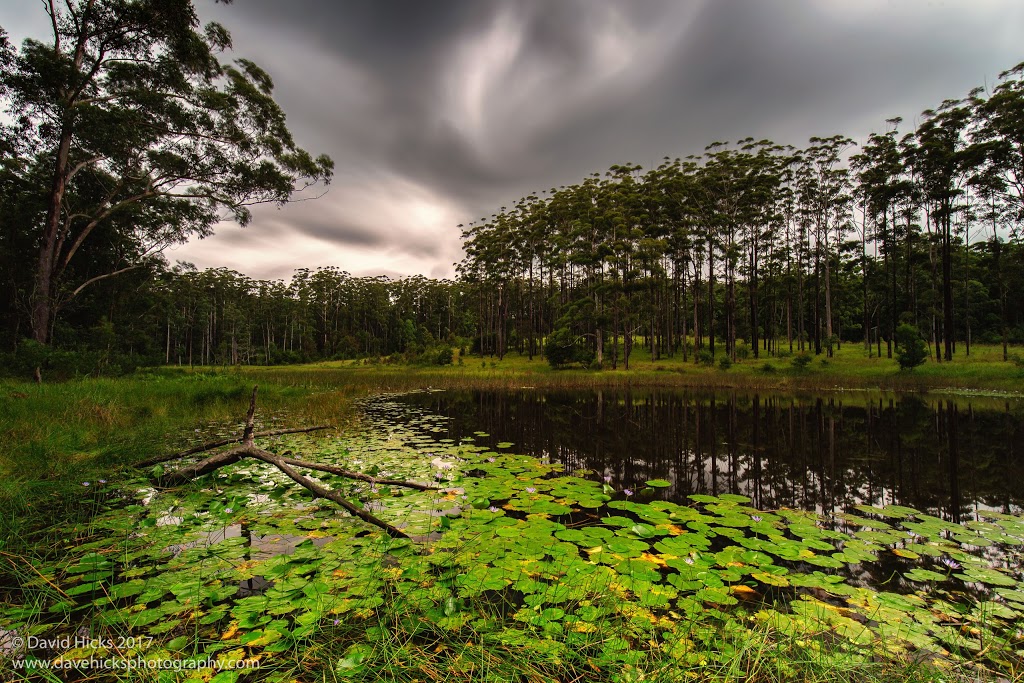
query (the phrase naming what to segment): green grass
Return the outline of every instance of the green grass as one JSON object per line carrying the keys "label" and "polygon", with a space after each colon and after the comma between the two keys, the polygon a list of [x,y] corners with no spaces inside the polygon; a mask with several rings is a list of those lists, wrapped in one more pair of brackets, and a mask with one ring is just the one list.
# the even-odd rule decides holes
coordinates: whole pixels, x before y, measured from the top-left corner
{"label": "green grass", "polygon": [[551,369],[543,358],[507,354],[503,359],[466,355],[455,365],[443,367],[367,361],[337,361],[295,366],[240,369],[240,373],[253,378],[268,377],[285,383],[312,386],[332,385],[331,372],[337,373],[334,383],[364,390],[394,390],[430,386],[436,388],[571,388],[648,386],[826,391],[853,389],[875,389],[885,391],[982,392],[1020,395],[1024,372],[1016,363],[1002,361],[1001,346],[974,346],[969,359],[961,352],[950,362],[937,363],[933,359],[913,370],[901,372],[895,359],[869,357],[861,344],[845,344],[830,358],[812,355],[805,370],[794,366],[794,355],[741,359],[725,371],[716,364],[710,367],[683,361],[681,355],[652,360],[646,348],[638,346],[632,355],[629,369],[611,369],[606,358],[604,369]]}
{"label": "green grass", "polygon": [[[212,427],[238,426],[242,422],[252,380],[230,372],[180,372],[174,370],[116,379],[86,379],[57,384],[0,382],[0,494],[0,543],[11,549],[27,538],[38,547],[53,532],[54,522],[73,523],[88,515],[80,504],[83,483],[133,476],[131,465],[156,453],[172,452]],[[308,387],[277,383],[262,378],[259,405],[260,420],[286,416],[289,427],[323,422],[345,427],[352,414],[347,388],[334,387],[313,391]]]}

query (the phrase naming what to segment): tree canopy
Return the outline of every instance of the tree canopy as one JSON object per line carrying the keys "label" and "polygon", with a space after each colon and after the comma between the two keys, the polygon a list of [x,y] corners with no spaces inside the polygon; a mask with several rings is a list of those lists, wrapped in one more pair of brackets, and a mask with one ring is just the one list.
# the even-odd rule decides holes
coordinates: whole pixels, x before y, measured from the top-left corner
{"label": "tree canopy", "polygon": [[210,233],[215,223],[228,218],[246,225],[252,204],[287,202],[295,191],[330,180],[333,164],[327,156],[314,157],[296,145],[286,125],[284,113],[272,98],[273,82],[269,75],[248,59],[221,60],[232,44],[229,32],[216,22],[201,27],[191,0],[47,0],[42,4],[50,19],[51,34],[46,40],[27,39],[16,53],[4,40],[0,89],[4,110],[14,122],[3,129],[0,139],[10,157],[0,171],[20,182],[21,191],[4,195],[5,231],[17,235],[17,247],[36,250],[34,272],[17,284],[22,304],[29,309],[31,335],[37,342],[48,342],[56,310],[91,284],[141,266],[167,246]]}

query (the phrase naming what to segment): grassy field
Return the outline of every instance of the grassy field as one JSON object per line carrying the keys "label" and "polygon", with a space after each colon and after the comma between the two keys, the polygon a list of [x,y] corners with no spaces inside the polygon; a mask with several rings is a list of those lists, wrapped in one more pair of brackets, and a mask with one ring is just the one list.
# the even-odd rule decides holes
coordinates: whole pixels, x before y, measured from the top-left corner
{"label": "grassy field", "polygon": [[[261,385],[257,426],[336,424],[338,432],[295,442],[291,447],[336,453],[336,439],[349,439],[346,451],[386,452],[391,446],[361,441],[356,400],[379,393],[422,388],[572,388],[683,387],[770,391],[923,391],[980,396],[1020,396],[1024,374],[1015,364],[1002,362],[1000,349],[975,347],[971,357],[900,373],[894,360],[867,358],[860,346],[846,346],[830,360],[815,358],[802,370],[788,359],[748,359],[725,369],[666,359],[652,361],[638,349],[629,370],[552,370],[542,359],[469,357],[445,367],[347,361],[288,367],[161,369],[117,379],[85,379],[59,384],[0,383],[0,641],[4,619],[28,607],[43,613],[61,604],[71,561],[82,566],[85,550],[102,556],[142,554],[129,530],[146,523],[146,512],[121,510],[147,481],[131,464],[148,457],[182,448],[208,435],[238,430],[252,384]],[[638,594],[623,593],[609,609],[619,617],[603,619],[588,646],[601,653],[590,660],[565,654],[572,638],[534,629],[526,640],[494,640],[493,621],[511,618],[482,594],[480,601],[425,611],[398,600],[374,608],[374,622],[329,620],[275,655],[277,680],[523,681],[578,680],[919,681],[953,680],[978,673],[947,662],[838,645],[831,636],[808,638],[807,633],[790,634],[765,621],[747,623],[691,616],[689,624],[702,635],[686,640],[684,659],[667,644],[642,645],[634,610]],[[190,486],[160,495],[190,510],[205,524],[223,514],[222,490]],[[185,642],[197,655],[220,637],[195,623],[191,631],[168,631],[164,641]],[[366,549],[378,559],[361,570],[368,586],[394,574],[393,551]],[[37,617],[35,625],[67,632],[90,620],[80,608],[59,617]],[[335,537],[354,533],[350,519],[322,509],[315,515],[329,520]],[[108,680],[179,680],[134,671]],[[624,642],[643,654],[635,660],[610,655]],[[288,533],[304,528],[297,512],[280,523]],[[173,529],[163,528],[152,553],[171,544]],[[446,628],[454,612],[476,615],[457,628]],[[188,574],[194,567],[165,567],[154,559],[155,571]],[[263,680],[253,675],[215,677],[215,682]],[[62,680],[37,674],[15,676],[13,680]],[[405,445],[410,462],[424,459],[421,452]],[[462,554],[459,561],[472,566],[474,555]],[[356,498],[377,495],[353,489]],[[424,630],[410,623],[435,622]]]}
{"label": "grassy field", "polygon": [[646,349],[639,346],[631,356],[630,370],[605,368],[600,370],[579,368],[553,369],[539,355],[531,359],[511,353],[504,358],[467,356],[454,365],[441,367],[365,361],[339,361],[300,366],[244,369],[241,374],[254,377],[268,376],[282,381],[319,386],[329,382],[329,370],[342,371],[337,380],[360,387],[399,389],[421,386],[445,387],[514,388],[525,386],[564,388],[655,386],[829,391],[849,389],[876,389],[884,391],[981,392],[1024,395],[1024,365],[1003,361],[1000,346],[974,346],[970,358],[960,354],[950,362],[929,361],[911,371],[901,371],[895,359],[869,357],[861,345],[846,344],[830,358],[814,355],[803,369],[794,363],[795,355],[782,358],[746,358],[724,369],[718,364],[704,365],[683,361],[681,355],[652,361]]}

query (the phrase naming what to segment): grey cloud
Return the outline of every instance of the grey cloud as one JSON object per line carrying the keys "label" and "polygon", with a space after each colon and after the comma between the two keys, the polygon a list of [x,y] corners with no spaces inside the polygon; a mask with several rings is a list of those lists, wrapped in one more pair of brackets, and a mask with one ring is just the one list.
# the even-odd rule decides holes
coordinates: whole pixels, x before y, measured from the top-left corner
{"label": "grey cloud", "polygon": [[[924,0],[859,0],[855,4],[830,0],[643,0],[389,0],[242,0],[229,7],[205,7],[234,32],[239,53],[269,68],[278,85],[278,97],[301,144],[333,155],[339,170],[329,196],[264,218],[279,238],[295,245],[305,239],[333,246],[341,257],[371,249],[430,275],[451,274],[450,262],[459,258],[458,223],[476,220],[532,191],[575,182],[614,163],[657,164],[662,157],[700,153],[708,142],[754,136],[800,145],[810,136],[843,133],[860,139],[896,114],[909,120],[948,97],[957,97],[1019,61],[1024,4],[1011,0],[937,3]],[[421,210],[431,202],[441,209],[437,215]],[[390,181],[396,188],[393,203],[384,188]]]}

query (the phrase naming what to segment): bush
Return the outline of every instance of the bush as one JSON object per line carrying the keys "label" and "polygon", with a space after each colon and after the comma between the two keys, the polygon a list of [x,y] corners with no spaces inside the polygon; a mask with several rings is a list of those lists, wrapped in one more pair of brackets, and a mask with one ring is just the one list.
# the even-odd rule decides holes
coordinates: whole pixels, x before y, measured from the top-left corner
{"label": "bush", "polygon": [[434,364],[439,366],[452,365],[454,360],[454,354],[451,347],[443,347],[436,352],[434,359]]}
{"label": "bush", "polygon": [[720,359],[718,364],[720,369],[727,371],[732,367],[733,363],[732,359],[727,355],[723,355]]}
{"label": "bush", "polygon": [[811,362],[812,358],[810,354],[806,352],[803,352],[792,357],[791,363],[794,368],[799,371],[803,371],[807,369]]}
{"label": "bush", "polygon": [[927,346],[919,331],[915,326],[908,324],[900,324],[895,331],[896,357],[901,370],[910,370],[924,363],[928,356]]}
{"label": "bush", "polygon": [[760,371],[765,374],[771,374],[775,372],[775,366],[769,362],[765,362],[760,366]]}
{"label": "bush", "polygon": [[544,346],[544,355],[551,367],[556,369],[564,367],[573,363],[580,363],[583,367],[587,367],[594,362],[594,352],[580,343],[576,336],[571,333],[567,328],[559,327],[546,338]]}
{"label": "bush", "polygon": [[31,379],[38,367],[44,381],[62,381],[77,377],[94,376],[121,376],[132,372],[144,364],[156,365],[160,360],[130,355],[107,350],[68,349],[45,345],[27,339],[22,341],[15,352],[0,353],[0,376],[15,377],[23,379]]}
{"label": "bush", "polygon": [[696,356],[697,362],[701,365],[709,367],[713,365],[714,357],[710,350],[704,349],[698,352]]}

